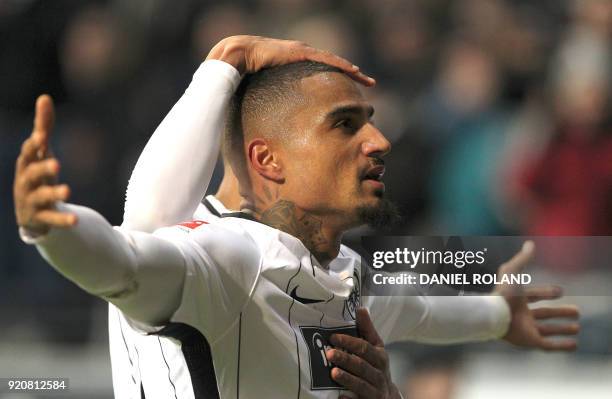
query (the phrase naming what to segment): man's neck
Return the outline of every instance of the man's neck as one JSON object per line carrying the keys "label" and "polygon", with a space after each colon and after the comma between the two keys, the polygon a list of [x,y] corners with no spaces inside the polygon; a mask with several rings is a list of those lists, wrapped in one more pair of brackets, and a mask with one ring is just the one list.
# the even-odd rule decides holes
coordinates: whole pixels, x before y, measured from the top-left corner
{"label": "man's neck", "polygon": [[219,187],[217,192],[215,193],[215,197],[229,210],[240,210],[241,197],[238,193],[238,183],[233,173],[226,173],[226,174]]}
{"label": "man's neck", "polygon": [[312,253],[322,266],[326,268],[330,261],[337,257],[339,251],[341,239],[341,233],[334,229],[328,228],[324,225],[322,218],[312,215],[296,206],[293,202],[284,199],[280,199],[270,204],[257,207],[256,216],[260,222],[290,234],[299,239],[308,250]]}

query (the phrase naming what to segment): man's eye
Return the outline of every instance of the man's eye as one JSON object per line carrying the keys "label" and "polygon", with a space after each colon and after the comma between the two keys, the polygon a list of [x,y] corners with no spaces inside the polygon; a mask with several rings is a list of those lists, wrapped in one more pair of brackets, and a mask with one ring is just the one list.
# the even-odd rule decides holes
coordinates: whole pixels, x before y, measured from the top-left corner
{"label": "man's eye", "polygon": [[355,125],[352,120],[348,119],[344,119],[339,121],[334,125],[334,128],[350,129],[354,129]]}

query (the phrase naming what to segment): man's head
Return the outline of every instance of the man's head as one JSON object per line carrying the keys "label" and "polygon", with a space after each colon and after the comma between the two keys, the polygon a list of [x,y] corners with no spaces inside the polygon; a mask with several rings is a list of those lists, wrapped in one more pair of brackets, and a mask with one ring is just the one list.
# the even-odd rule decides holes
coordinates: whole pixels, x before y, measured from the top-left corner
{"label": "man's head", "polygon": [[383,207],[384,184],[379,181],[384,170],[382,156],[390,150],[390,144],[371,122],[373,109],[365,100],[355,82],[336,68],[314,62],[301,62],[267,69],[244,78],[233,99],[228,121],[225,145],[225,152],[240,182],[242,193],[255,203],[257,208],[268,206],[279,200],[289,201],[302,210],[345,228],[360,224],[362,215],[371,215]]}

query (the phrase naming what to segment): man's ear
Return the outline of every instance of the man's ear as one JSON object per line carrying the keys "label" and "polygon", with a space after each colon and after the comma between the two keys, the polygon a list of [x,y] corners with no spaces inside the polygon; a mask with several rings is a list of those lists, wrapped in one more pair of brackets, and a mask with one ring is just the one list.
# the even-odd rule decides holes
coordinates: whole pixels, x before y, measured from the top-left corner
{"label": "man's ear", "polygon": [[262,138],[258,138],[248,142],[247,152],[249,161],[253,169],[259,174],[270,180],[280,183],[284,182],[284,175],[281,161],[277,152],[273,151],[268,142]]}

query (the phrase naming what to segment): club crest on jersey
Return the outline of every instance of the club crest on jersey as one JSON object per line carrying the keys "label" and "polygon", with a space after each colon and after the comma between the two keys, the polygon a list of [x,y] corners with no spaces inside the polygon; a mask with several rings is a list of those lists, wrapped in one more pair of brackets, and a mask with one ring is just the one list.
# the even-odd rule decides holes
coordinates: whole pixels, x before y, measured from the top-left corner
{"label": "club crest on jersey", "polygon": [[344,334],[357,337],[357,330],[355,325],[342,327],[326,328],[314,326],[301,326],[299,327],[305,342],[308,348],[310,367],[311,381],[311,390],[339,389],[345,389],[331,379],[331,371],[334,366],[326,357],[325,351],[333,347],[329,342],[329,338],[334,334]]}
{"label": "club crest on jersey", "polygon": [[356,317],[356,310],[360,305],[360,280],[358,275],[356,271],[355,271],[352,278],[353,280],[353,288],[347,299],[345,300],[343,310],[343,317],[345,320],[349,318],[355,321]]}

